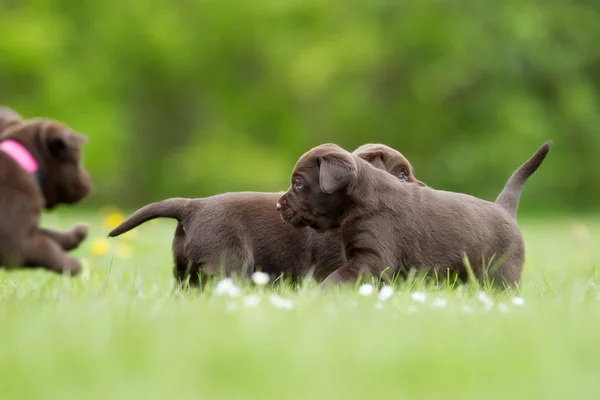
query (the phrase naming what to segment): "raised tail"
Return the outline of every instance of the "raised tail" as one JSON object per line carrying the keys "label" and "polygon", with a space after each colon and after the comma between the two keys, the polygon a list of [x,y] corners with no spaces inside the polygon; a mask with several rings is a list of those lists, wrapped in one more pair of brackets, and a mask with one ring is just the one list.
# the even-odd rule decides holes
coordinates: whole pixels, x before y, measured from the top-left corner
{"label": "raised tail", "polygon": [[158,218],[171,218],[176,219],[180,222],[183,217],[186,206],[190,201],[190,199],[182,198],[173,198],[149,204],[136,211],[115,228],[107,235],[110,237],[116,237],[150,220]]}
{"label": "raised tail", "polygon": [[537,169],[541,164],[550,150],[551,142],[549,141],[541,146],[536,153],[517,169],[508,180],[503,190],[497,198],[495,202],[505,209],[515,218],[522,190],[525,183],[528,179]]}

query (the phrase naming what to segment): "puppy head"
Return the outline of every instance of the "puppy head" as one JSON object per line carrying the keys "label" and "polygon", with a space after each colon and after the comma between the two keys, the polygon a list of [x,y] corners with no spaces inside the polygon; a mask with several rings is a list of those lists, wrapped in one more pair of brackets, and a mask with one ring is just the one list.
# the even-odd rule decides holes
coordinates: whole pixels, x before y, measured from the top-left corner
{"label": "puppy head", "polygon": [[19,114],[14,110],[8,107],[0,106],[0,137],[4,131],[10,127],[15,125],[21,123],[23,120],[20,114]]}
{"label": "puppy head", "polygon": [[280,197],[277,207],[282,217],[288,224],[298,228],[308,226],[319,232],[339,227],[342,215],[350,203],[348,192],[358,177],[358,168],[355,158],[348,152],[336,145],[326,144],[317,147],[304,154],[297,162],[292,174],[291,187]]}
{"label": "puppy head", "polygon": [[397,177],[400,181],[414,183],[424,187],[427,185],[415,178],[413,168],[409,161],[399,152],[383,144],[365,144],[356,149],[353,154],[368,162],[376,168],[386,171],[392,175]]}
{"label": "puppy head", "polygon": [[13,139],[19,141],[28,149],[39,164],[39,178],[47,209],[53,209],[58,203],[69,204],[78,202],[91,192],[91,180],[81,163],[81,146],[87,142],[86,137],[55,121],[43,119],[33,119],[8,128],[2,135],[2,139]]}

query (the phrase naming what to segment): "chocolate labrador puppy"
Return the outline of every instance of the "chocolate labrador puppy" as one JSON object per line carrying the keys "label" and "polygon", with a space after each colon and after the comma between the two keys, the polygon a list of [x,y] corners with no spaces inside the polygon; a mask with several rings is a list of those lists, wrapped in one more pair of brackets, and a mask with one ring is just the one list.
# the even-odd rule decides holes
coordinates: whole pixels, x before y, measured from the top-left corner
{"label": "chocolate labrador puppy", "polygon": [[[118,236],[149,220],[157,218],[175,218],[178,222],[172,244],[175,279],[183,283],[189,278],[190,286],[199,286],[201,275],[214,275],[221,272],[221,266],[225,266],[225,275],[238,274],[247,275],[257,269],[278,276],[282,274],[296,281],[311,274],[320,282],[343,263],[341,241],[336,232],[317,233],[310,229],[300,230],[292,228],[283,222],[274,207],[281,193],[236,192],[197,199],[174,198],[150,204],[138,210],[109,233],[110,237]],[[393,174],[396,181],[423,184],[414,177],[412,166],[402,154],[386,146],[370,144],[357,149],[358,156]]]}
{"label": "chocolate labrador puppy", "polygon": [[[299,159],[293,171],[290,188],[281,197],[276,207],[288,225],[298,228],[310,227],[319,232],[340,231],[345,257],[344,265],[328,276],[322,284],[353,282],[362,276],[389,279],[398,273],[405,274],[413,267],[445,276],[448,271],[465,281],[468,277],[467,259],[477,279],[488,278],[493,284],[508,287],[517,285],[520,281],[525,252],[523,239],[514,215],[519,200],[512,188],[505,189],[499,198],[500,203],[493,203],[463,194],[437,190],[416,185],[401,185],[389,175],[374,167],[361,158],[333,144],[325,144],[310,150]],[[550,143],[545,143],[534,157],[540,165],[549,149]],[[514,178],[513,184],[532,170],[519,168],[526,173]]]}
{"label": "chocolate labrador puppy", "polygon": [[91,190],[91,179],[81,164],[81,146],[88,140],[84,136],[55,121],[43,119],[33,119],[15,124],[3,130],[0,141],[0,222],[0,265],[7,267],[41,267],[57,272],[76,276],[80,271],[80,262],[64,252],[77,247],[87,234],[87,226],[79,225],[69,232],[59,232],[39,227],[39,216],[43,209],[53,209],[59,204],[72,204],[87,196]]}

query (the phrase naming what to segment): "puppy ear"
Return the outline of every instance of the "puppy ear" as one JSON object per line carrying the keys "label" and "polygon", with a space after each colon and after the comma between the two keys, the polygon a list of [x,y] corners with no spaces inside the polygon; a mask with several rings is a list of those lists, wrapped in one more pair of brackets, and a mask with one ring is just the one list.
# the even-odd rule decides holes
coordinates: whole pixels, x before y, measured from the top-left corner
{"label": "puppy ear", "polygon": [[0,135],[4,131],[8,129],[9,127],[14,126],[20,124],[23,120],[20,114],[19,114],[14,110],[8,107],[0,106]]}
{"label": "puppy ear", "polygon": [[335,153],[330,153],[322,156],[318,159],[319,163],[319,177],[320,187],[323,192],[327,194],[330,194],[347,186],[357,178],[357,167],[356,162],[350,155]]}
{"label": "puppy ear", "polygon": [[49,151],[52,156],[58,158],[64,155],[65,152],[70,148],[78,147],[84,144],[88,141],[87,137],[70,131],[65,130],[61,130],[58,134],[48,136],[48,141],[47,145]]}
{"label": "puppy ear", "polygon": [[358,156],[366,161],[372,165],[376,168],[383,170],[388,170],[385,163],[384,156],[383,152],[379,151],[370,151],[368,152],[359,154]]}

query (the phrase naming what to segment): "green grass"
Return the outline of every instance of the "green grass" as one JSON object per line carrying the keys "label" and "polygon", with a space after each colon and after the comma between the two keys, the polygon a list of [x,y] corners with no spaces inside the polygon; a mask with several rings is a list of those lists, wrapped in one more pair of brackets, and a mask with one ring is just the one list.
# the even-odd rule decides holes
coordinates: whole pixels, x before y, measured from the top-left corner
{"label": "green grass", "polygon": [[[46,215],[44,224],[65,229],[76,221],[89,221],[92,226],[90,237],[76,254],[85,261],[86,271],[80,278],[69,279],[42,271],[0,271],[0,396],[4,399],[314,399],[400,399],[600,399],[600,291],[593,278],[600,251],[594,244],[600,235],[600,218],[520,219],[529,252],[520,296],[526,301],[521,307],[513,304],[510,296],[489,294],[495,305],[488,310],[476,291],[463,289],[435,290],[416,286],[396,288],[394,296],[386,301],[360,296],[354,289],[324,296],[310,287],[297,293],[281,287],[261,289],[245,284],[238,298],[195,293],[182,294],[172,290],[170,243],[174,227],[173,220],[144,224],[133,238],[111,239],[106,255],[98,255],[106,229],[98,215]],[[292,310],[276,308],[269,299],[274,293],[293,302]],[[256,307],[247,307],[243,298],[253,292],[262,300]],[[427,292],[425,304],[410,298],[416,292]],[[436,299],[447,299],[447,306],[435,308]],[[576,224],[585,220],[588,230]]]}

